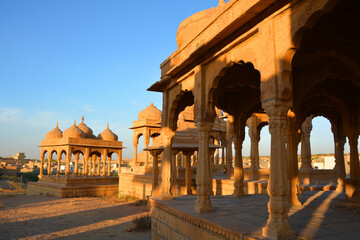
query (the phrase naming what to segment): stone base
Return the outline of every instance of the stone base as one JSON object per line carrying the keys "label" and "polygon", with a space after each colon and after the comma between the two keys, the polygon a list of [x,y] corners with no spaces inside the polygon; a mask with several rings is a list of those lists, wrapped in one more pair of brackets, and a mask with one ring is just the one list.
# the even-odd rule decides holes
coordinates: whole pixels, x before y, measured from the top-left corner
{"label": "stone base", "polygon": [[304,169],[300,169],[298,170],[299,174],[299,180],[300,184],[323,184],[328,183],[331,181],[335,181],[337,180],[336,171],[334,170],[324,170]]}
{"label": "stone base", "polygon": [[[118,184],[119,195],[126,195],[145,200],[149,196],[151,196],[152,186],[152,176],[147,175],[143,175],[127,174],[123,173],[119,174],[119,186]],[[161,180],[159,183],[160,184]]]}
{"label": "stone base", "polygon": [[355,208],[360,209],[360,179],[345,179],[345,185],[346,199],[338,204],[341,206],[351,208]]}
{"label": "stone base", "polygon": [[29,182],[27,191],[28,195],[42,195],[62,197],[77,197],[92,196],[96,197],[103,196],[115,196],[118,189],[118,177],[70,177],[68,178],[64,176],[44,176],[37,182]]}
{"label": "stone base", "polygon": [[152,175],[152,166],[133,166],[132,169],[133,169],[132,173],[138,175]]}
{"label": "stone base", "polygon": [[155,198],[150,198],[150,204],[152,208],[152,240],[165,239],[181,239],[204,240],[204,239],[219,240],[231,239],[238,240],[243,239],[243,235],[240,233],[224,227],[220,225],[192,215],[167,205],[166,201],[158,200]]}

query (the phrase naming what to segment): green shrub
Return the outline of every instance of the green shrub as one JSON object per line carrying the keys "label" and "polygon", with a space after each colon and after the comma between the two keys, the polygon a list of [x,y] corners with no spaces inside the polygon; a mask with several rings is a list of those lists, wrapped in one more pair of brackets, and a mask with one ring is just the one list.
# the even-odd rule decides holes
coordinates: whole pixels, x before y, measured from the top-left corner
{"label": "green shrub", "polygon": [[23,173],[23,179],[27,182],[37,182],[39,180],[38,175],[38,173],[30,172],[26,172],[28,173]]}

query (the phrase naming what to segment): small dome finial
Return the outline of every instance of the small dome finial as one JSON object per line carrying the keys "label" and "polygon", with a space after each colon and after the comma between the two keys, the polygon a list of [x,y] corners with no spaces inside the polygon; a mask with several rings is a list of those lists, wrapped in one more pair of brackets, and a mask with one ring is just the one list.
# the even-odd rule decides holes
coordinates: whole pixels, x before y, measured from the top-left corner
{"label": "small dome finial", "polygon": [[82,124],[84,120],[84,116],[82,116],[81,121],[82,119]]}
{"label": "small dome finial", "polygon": [[58,121],[56,124],[56,128],[58,129]]}
{"label": "small dome finial", "polygon": [[109,129],[109,123],[107,123],[107,129]]}
{"label": "small dome finial", "polygon": [[219,2],[218,7],[222,7],[225,6],[226,3],[225,0],[219,0]]}
{"label": "small dome finial", "polygon": [[76,120],[74,118],[74,122],[73,126],[76,126]]}

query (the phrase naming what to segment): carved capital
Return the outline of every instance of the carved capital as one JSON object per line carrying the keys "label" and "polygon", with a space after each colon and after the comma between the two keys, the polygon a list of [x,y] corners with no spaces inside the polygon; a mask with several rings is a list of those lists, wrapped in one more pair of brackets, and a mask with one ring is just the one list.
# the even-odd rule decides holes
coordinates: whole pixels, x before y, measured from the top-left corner
{"label": "carved capital", "polygon": [[286,127],[286,120],[287,113],[289,109],[289,104],[285,102],[276,101],[272,101],[272,102],[263,103],[262,105],[266,112],[269,117],[269,129],[270,133],[274,128],[281,128],[285,129]]}
{"label": "carved capital", "polygon": [[171,141],[175,134],[175,132],[168,127],[163,127],[161,130],[161,134],[163,142],[163,146],[166,147],[164,146],[169,146],[171,145]]}
{"label": "carved capital", "polygon": [[162,152],[162,150],[150,150],[150,154],[154,157],[158,157]]}

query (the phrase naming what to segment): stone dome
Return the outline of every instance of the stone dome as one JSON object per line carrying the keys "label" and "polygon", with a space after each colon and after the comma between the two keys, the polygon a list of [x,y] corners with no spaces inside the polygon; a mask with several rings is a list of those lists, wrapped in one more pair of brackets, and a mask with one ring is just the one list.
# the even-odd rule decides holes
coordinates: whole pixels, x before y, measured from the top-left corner
{"label": "stone dome", "polygon": [[85,135],[85,138],[95,138],[94,134],[93,133],[92,129],[89,128],[89,126],[88,128],[86,124],[84,124],[84,117],[82,116],[81,120],[82,120],[80,124],[79,123],[77,127],[83,131]]}
{"label": "stone dome", "polygon": [[118,141],[118,136],[112,132],[109,128],[109,124],[107,124],[107,128],[101,133],[98,135],[98,139],[110,141]]}
{"label": "stone dome", "polygon": [[63,132],[63,137],[79,138],[83,138],[85,137],[85,133],[79,128],[76,125],[76,123],[74,119],[74,124],[69,128]]}
{"label": "stone dome", "polygon": [[161,111],[152,104],[154,103],[151,103],[148,107],[141,111],[140,112],[138,115],[138,118],[139,120],[146,119],[158,120],[161,121]]}
{"label": "stone dome", "polygon": [[45,135],[45,139],[53,139],[62,138],[63,136],[62,132],[58,127],[58,123],[57,123],[55,128],[51,131],[49,132]]}
{"label": "stone dome", "polygon": [[178,48],[179,48],[183,45],[196,37],[211,21],[215,15],[216,12],[226,4],[224,0],[219,0],[219,4],[217,8],[213,8],[204,10],[196,13],[192,15],[183,21],[179,26],[177,33],[177,37],[176,37]]}

